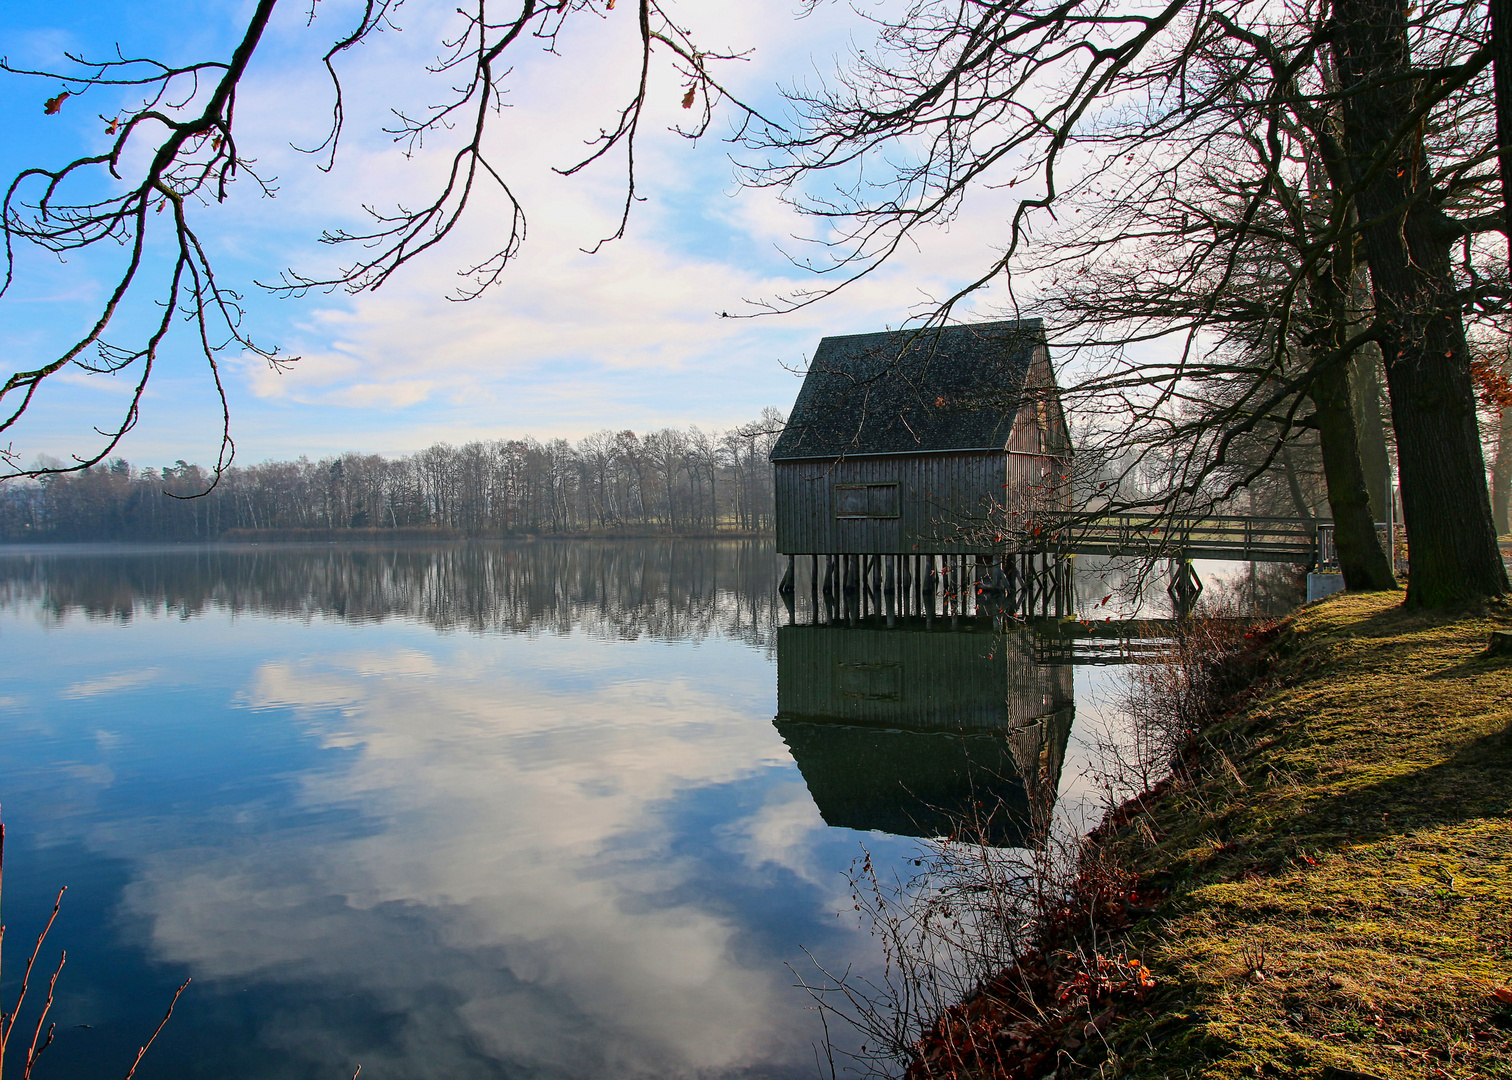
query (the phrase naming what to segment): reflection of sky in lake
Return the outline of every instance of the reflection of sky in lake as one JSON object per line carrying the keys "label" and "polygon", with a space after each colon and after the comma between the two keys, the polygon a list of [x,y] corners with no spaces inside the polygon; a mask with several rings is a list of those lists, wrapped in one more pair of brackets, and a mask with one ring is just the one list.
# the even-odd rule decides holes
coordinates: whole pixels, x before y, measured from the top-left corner
{"label": "reflection of sky in lake", "polygon": [[[583,634],[444,635],[416,622],[297,621],[209,610],[188,619],[140,612],[128,622],[46,617],[23,601],[4,611],[0,773],[9,835],[6,919],[20,935],[44,912],[50,885],[73,883],[55,939],[71,953],[62,982],[51,1076],[76,1075],[129,1059],[184,974],[196,979],[140,1075],[339,1076],[464,1076],[811,1074],[812,1019],[783,962],[802,962],[801,946],[865,963],[871,940],[835,912],[849,909],[840,872],[857,852],[858,833],[825,829],[775,729],[773,664],[760,649],[715,635],[698,643],[602,639]],[[872,837],[872,848],[912,850],[912,842]]]}
{"label": "reflection of sky in lake", "polygon": [[[806,967],[805,948],[834,968],[874,966],[876,945],[855,919],[843,874],[864,842],[882,866],[916,854],[916,840],[827,827],[777,727],[775,557],[761,544],[570,543],[436,549],[188,551],[0,560],[0,794],[6,821],[7,996],[15,992],[20,946],[44,919],[58,885],[71,886],[52,942],[69,950],[45,1075],[68,1078],[125,1068],[183,977],[195,979],[139,1077],[343,1077],[480,1077],[813,1076],[817,1022],[786,964]],[[1075,721],[1061,774],[1060,821],[1080,820],[1101,798],[1088,772],[1099,739],[1118,730],[1118,668],[1075,668]]]}

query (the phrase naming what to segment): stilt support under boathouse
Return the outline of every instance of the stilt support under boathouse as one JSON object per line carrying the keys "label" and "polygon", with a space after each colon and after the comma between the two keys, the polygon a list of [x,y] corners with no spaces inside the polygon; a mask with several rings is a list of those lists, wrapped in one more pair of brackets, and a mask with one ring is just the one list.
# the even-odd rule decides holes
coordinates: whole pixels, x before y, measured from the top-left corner
{"label": "stilt support under boathouse", "polygon": [[779,587],[791,623],[896,626],[900,620],[922,620],[928,628],[938,621],[959,628],[963,619],[1054,618],[1069,616],[1076,610],[1070,557],[1051,551],[1025,551],[1006,554],[905,554],[815,553],[788,556]]}

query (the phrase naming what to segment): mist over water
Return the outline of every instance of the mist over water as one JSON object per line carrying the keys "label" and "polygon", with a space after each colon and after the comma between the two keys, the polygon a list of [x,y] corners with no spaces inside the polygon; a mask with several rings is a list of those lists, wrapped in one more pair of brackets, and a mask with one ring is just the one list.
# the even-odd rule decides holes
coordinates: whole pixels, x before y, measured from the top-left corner
{"label": "mist over water", "polygon": [[[865,844],[879,865],[903,866],[956,801],[996,784],[1006,805],[1047,784],[1067,809],[1081,804],[1086,748],[1075,732],[1108,723],[1109,670],[1047,661],[1027,636],[792,627],[774,589],[782,565],[768,542],[667,540],[473,543],[448,545],[0,548],[0,792],[5,822],[6,1002],[13,1000],[23,956],[61,884],[71,886],[39,967],[67,948],[44,1075],[67,1078],[125,1070],[183,978],[194,978],[139,1077],[350,1077],[472,1077],[813,1076],[817,1022],[787,965],[875,968],[876,944],[855,918],[843,873]],[[997,842],[1035,843],[1032,828],[1017,821]]]}

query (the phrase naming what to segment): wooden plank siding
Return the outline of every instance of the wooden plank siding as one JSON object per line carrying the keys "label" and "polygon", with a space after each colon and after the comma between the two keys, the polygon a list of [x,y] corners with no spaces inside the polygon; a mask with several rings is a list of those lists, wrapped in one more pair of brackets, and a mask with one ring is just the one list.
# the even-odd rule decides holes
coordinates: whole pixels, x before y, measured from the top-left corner
{"label": "wooden plank siding", "polygon": [[1037,664],[1031,645],[989,634],[834,626],[787,626],[778,630],[778,711],[781,717],[927,730],[1008,732],[1060,716],[1074,702],[1070,664]]}
{"label": "wooden plank siding", "polygon": [[[839,460],[775,461],[777,549],[784,554],[923,554],[989,552],[993,547],[981,533],[1005,525],[1008,513],[1026,511],[1032,501],[1061,500],[1070,487],[1059,478],[1070,470],[1063,461],[1046,454],[1015,450],[1011,452],[976,451],[909,455],[854,456]],[[839,515],[836,488],[897,483],[897,518],[847,518]]]}
{"label": "wooden plank siding", "polygon": [[[1038,319],[951,326],[917,337],[903,332],[827,337],[821,341],[788,422],[771,455],[775,471],[777,548],[789,555],[1002,554],[1006,537],[1024,538],[1027,524],[1070,509],[1070,438],[1043,329]],[[1030,550],[1044,547],[1033,535],[1021,545]]]}
{"label": "wooden plank siding", "polygon": [[1067,664],[1036,664],[1032,640],[990,634],[789,625],[778,630],[778,713],[774,721],[827,825],[933,837],[955,833],[964,822],[981,819],[972,809],[986,801],[995,810],[985,823],[987,844],[1022,847],[1043,840],[1038,828],[1056,797],[1074,715],[1072,668]]}

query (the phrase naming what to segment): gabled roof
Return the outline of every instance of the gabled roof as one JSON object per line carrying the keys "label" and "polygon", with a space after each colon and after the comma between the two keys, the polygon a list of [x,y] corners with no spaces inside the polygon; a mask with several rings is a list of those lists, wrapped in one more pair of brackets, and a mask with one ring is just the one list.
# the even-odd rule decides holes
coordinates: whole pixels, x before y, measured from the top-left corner
{"label": "gabled roof", "polygon": [[824,338],[817,349],[787,423],[770,456],[773,460],[971,450],[1004,449],[1025,396],[1025,383],[1035,351],[1046,342],[1041,320],[1031,319]]}

